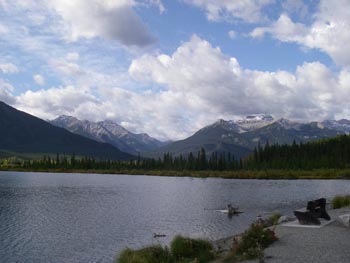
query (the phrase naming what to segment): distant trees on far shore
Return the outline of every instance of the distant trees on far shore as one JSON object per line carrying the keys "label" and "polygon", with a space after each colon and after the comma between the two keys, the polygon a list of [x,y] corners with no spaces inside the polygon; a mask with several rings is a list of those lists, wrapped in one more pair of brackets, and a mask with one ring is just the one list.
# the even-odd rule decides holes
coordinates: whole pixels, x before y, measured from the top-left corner
{"label": "distant trees on far shore", "polygon": [[[278,145],[280,144],[259,146],[254,149],[252,154],[243,159],[236,159],[232,153],[219,152],[214,152],[208,156],[204,148],[200,149],[197,153],[190,153],[186,156],[180,155],[175,157],[170,153],[163,154],[163,158],[142,158],[138,156],[137,160],[124,161],[98,160],[92,157],[85,157],[77,156],[73,153],[71,156],[58,154],[54,157],[48,155],[39,160],[30,160],[22,161],[16,160],[15,166],[25,169],[52,169],[105,170],[167,170],[191,170],[195,171],[208,170],[218,171],[235,170],[264,170],[269,169],[292,170],[329,169],[337,169],[350,168],[350,135],[342,135],[334,138],[322,140],[316,142],[300,143],[293,142],[292,145]],[[9,162],[4,160],[3,165]]]}

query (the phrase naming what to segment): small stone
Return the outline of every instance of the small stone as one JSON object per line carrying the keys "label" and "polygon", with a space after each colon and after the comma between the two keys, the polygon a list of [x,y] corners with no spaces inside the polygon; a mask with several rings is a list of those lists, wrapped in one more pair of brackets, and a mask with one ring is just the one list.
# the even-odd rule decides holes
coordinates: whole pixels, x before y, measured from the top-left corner
{"label": "small stone", "polygon": [[342,223],[347,227],[350,227],[350,214],[346,214],[344,215],[340,215],[339,218],[340,218]]}

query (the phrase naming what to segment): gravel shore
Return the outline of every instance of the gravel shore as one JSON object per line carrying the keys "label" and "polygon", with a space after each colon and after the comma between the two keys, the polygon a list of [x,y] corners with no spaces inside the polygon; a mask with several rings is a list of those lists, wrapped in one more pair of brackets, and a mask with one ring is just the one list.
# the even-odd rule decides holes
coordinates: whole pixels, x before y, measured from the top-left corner
{"label": "gravel shore", "polygon": [[[350,207],[332,210],[328,210],[329,214],[334,221],[320,228],[290,227],[286,227],[282,225],[275,226],[275,232],[279,240],[273,244],[264,251],[265,256],[264,261],[266,263],[350,263],[350,229],[341,222],[339,215],[350,214]],[[232,245],[232,237],[216,241],[214,245],[217,248],[227,251]],[[249,263],[258,263],[260,260],[254,260],[245,262]]]}
{"label": "gravel shore", "polygon": [[331,223],[321,228],[308,228],[286,227],[282,225],[276,226],[275,232],[279,239],[279,240],[265,250],[265,262],[272,263],[304,263],[308,262],[313,263],[350,263],[350,229],[344,226],[339,219],[339,215],[348,214],[350,213],[350,208],[343,208],[341,209],[329,210],[328,212],[334,221]]}

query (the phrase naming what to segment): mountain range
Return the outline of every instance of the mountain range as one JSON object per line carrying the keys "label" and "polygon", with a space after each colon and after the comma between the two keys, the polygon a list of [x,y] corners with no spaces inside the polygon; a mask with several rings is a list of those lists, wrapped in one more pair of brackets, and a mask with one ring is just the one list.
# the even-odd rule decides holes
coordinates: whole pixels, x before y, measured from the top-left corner
{"label": "mountain range", "polygon": [[98,122],[94,122],[86,120],[80,120],[74,117],[68,116],[63,115],[49,122],[54,125],[65,129],[73,133],[81,135],[97,141],[102,142],[108,143],[116,147],[122,151],[135,155],[141,152],[146,152],[151,151],[162,146],[167,144],[151,137],[145,133],[136,134],[129,131],[115,122],[108,120]]}
{"label": "mountain range", "polygon": [[98,142],[82,136],[71,133],[64,129],[54,126],[47,122],[38,118],[16,109],[0,101],[0,155],[4,156],[20,154],[57,154],[55,153],[71,155],[74,154],[82,156],[87,156],[101,159],[122,160],[126,160],[135,159],[135,156],[123,152],[109,144]]}
{"label": "mountain range", "polygon": [[76,133],[101,142],[107,142],[124,151],[132,154],[141,153],[142,156],[154,158],[162,157],[166,153],[171,153],[175,156],[181,155],[186,156],[191,152],[196,153],[203,147],[209,155],[213,152],[229,152],[235,155],[236,158],[247,156],[258,145],[265,145],[267,142],[271,144],[290,144],[294,141],[299,142],[305,142],[337,136],[338,134],[350,133],[350,121],[345,119],[337,121],[331,120],[320,122],[299,123],[284,119],[274,119],[271,115],[263,114],[257,115],[250,115],[243,119],[237,121],[220,119],[216,122],[201,129],[186,139],[169,143],[165,143],[153,138],[146,134],[136,134],[127,130],[120,125],[112,121],[107,121],[93,122],[86,120],[82,120],[69,116],[61,116],[50,122],[55,125],[66,129],[71,132]]}
{"label": "mountain range", "polygon": [[272,144],[290,144],[294,141],[298,142],[305,142],[334,137],[341,134],[350,133],[350,121],[346,120],[303,123],[294,122],[286,119],[279,119],[275,120],[271,115],[265,115],[252,115],[238,121],[228,121],[220,119],[216,122],[201,129],[186,139],[174,142],[148,153],[144,154],[149,157],[159,157],[168,152],[177,155],[186,155],[190,152],[196,153],[203,147],[209,155],[213,152],[231,152],[237,158],[243,157],[251,153],[254,148],[259,145]]}
{"label": "mountain range", "polygon": [[345,119],[303,123],[291,121],[287,119],[274,119],[270,114],[250,115],[243,119],[237,121],[221,119],[199,130],[186,139],[172,142],[162,142],[144,133],[132,133],[120,125],[110,120],[95,122],[79,119],[69,116],[62,116],[47,122],[11,107],[0,101],[0,157],[3,151],[26,153],[57,153],[87,155],[105,159],[123,160],[134,159],[136,154],[140,153],[144,157],[151,157],[156,158],[161,157],[166,153],[171,153],[175,156],[181,155],[186,156],[191,152],[196,153],[203,147],[209,155],[213,152],[230,152],[237,158],[247,156],[257,145],[274,144],[291,144],[294,140],[298,143],[312,141],[350,133],[350,121]]}

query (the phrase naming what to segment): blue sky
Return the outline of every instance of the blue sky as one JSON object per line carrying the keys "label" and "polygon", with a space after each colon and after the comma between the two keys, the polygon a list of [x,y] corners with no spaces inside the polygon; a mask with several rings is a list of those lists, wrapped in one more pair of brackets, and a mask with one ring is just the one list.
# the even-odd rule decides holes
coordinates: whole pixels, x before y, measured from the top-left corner
{"label": "blue sky", "polygon": [[120,0],[0,0],[0,99],[15,107],[45,119],[51,119],[64,114],[95,121],[107,119],[114,120],[134,132],[146,132],[159,139],[181,139],[220,118],[237,120],[248,114],[266,113],[299,121],[350,118],[348,99],[350,95],[350,56],[348,45],[350,41],[350,0]]}

